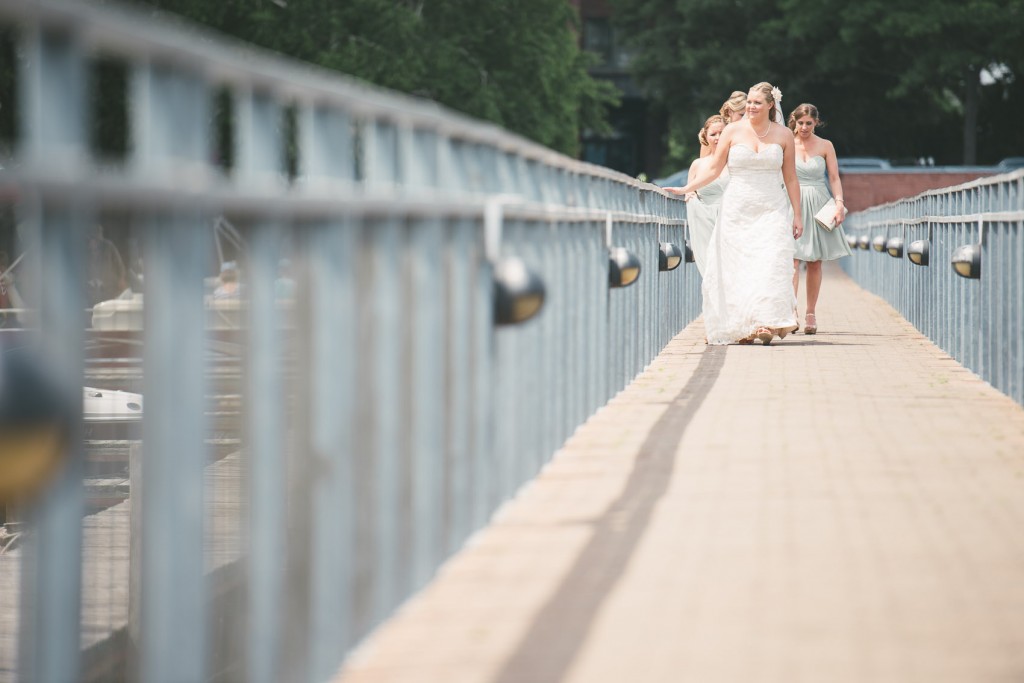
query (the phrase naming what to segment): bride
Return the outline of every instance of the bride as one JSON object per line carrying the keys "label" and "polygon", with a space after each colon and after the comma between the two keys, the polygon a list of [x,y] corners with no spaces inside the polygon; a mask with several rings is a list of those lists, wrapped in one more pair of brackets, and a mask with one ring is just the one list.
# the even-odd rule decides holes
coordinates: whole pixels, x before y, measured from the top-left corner
{"label": "bride", "polygon": [[803,233],[799,187],[795,167],[795,148],[793,134],[786,126],[774,122],[782,97],[781,92],[768,83],[762,82],[752,87],[747,95],[746,118],[725,128],[711,161],[684,187],[667,187],[666,191],[685,196],[709,184],[729,165],[730,181],[722,199],[719,216],[709,245],[702,288],[704,320],[709,344],[750,343],[757,339],[767,346],[777,334],[781,339],[798,327],[795,313],[796,301],[792,286],[795,241]]}

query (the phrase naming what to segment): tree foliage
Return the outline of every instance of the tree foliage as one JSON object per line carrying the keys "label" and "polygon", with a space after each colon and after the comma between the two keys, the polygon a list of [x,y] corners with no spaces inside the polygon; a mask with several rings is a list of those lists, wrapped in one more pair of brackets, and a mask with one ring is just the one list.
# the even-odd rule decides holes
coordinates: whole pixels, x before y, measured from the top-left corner
{"label": "tree foliage", "polygon": [[[1012,123],[1024,84],[1024,0],[859,0],[818,0],[812,4],[799,0],[612,0],[620,27],[636,52],[635,75],[670,112],[674,149],[692,158],[696,150],[695,133],[705,117],[717,109],[730,92],[767,79],[784,90],[783,109],[787,112],[802,102],[814,102],[831,125],[824,134],[834,141],[840,155],[874,155],[899,159],[934,157],[937,163],[958,163],[965,158],[965,141],[977,140],[978,162],[991,163],[1005,156],[1024,153],[1024,130]],[[996,74],[995,82],[982,86],[978,77],[983,68]],[[970,122],[972,106],[978,122]]]}
{"label": "tree foliage", "polygon": [[577,18],[566,0],[522,0],[512,3],[471,0],[344,0],[224,0],[214,3],[203,0],[137,0],[141,3],[172,12],[261,46],[387,87],[430,98],[469,115],[491,121],[562,152],[576,154],[580,127],[607,130],[606,108],[617,98],[611,85],[588,76],[589,57],[578,49],[576,35]]}

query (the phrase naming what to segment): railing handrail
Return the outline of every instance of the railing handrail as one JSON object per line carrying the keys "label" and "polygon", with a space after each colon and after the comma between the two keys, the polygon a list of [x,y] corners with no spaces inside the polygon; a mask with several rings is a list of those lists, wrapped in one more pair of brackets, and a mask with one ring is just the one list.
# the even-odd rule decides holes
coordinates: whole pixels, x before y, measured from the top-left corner
{"label": "railing handrail", "polygon": [[889,301],[906,319],[945,352],[1016,401],[1024,405],[1024,380],[1019,349],[1012,341],[1020,338],[1024,323],[1019,298],[1012,295],[1021,287],[1021,241],[1024,222],[1024,168],[926,192],[851,214],[844,225],[850,246],[858,248],[841,265],[861,286]]}
{"label": "railing handrail", "polygon": [[864,214],[881,211],[892,208],[929,197],[978,188],[1024,178],[1024,169],[1018,169],[1010,172],[981,177],[957,185],[926,190],[916,195],[896,199],[886,203],[868,207],[855,213]]}
{"label": "railing handrail", "polygon": [[856,229],[869,229],[875,227],[890,226],[894,224],[909,225],[916,225],[925,223],[946,224],[954,224],[988,222],[1010,222],[1024,220],[1024,211],[995,211],[991,212],[974,212],[966,214],[946,215],[934,215],[930,214],[912,218],[895,217],[887,219],[857,222]]}
{"label": "railing handrail", "polygon": [[[22,282],[32,324],[18,321],[69,402],[80,401],[82,380],[96,377],[146,398],[128,469],[127,503],[94,513],[117,532],[117,555],[107,552],[114,531],[98,540],[82,533],[90,452],[77,449],[24,514],[30,528],[9,584],[22,595],[18,639],[0,638],[0,680],[9,670],[31,680],[79,680],[82,670],[103,681],[132,644],[131,676],[150,681],[200,680],[240,665],[248,681],[326,680],[358,640],[412,593],[557,451],[574,430],[643,369],[699,312],[699,274],[687,259],[685,204],[653,184],[561,154],[489,123],[254,47],[153,11],[90,0],[0,0],[0,22],[14,26],[19,115],[12,161],[0,174],[0,219],[20,221],[16,242],[30,257]],[[127,116],[124,153],[111,163],[91,142],[88,122],[104,80],[87,78],[98,54],[126,76],[101,93]],[[95,224],[106,228],[111,250],[130,249],[132,300],[108,306],[127,273],[99,277],[98,292],[83,286],[98,254],[85,243]],[[94,567],[126,590],[110,596],[86,591]],[[132,348],[110,373],[107,346],[92,341],[109,337]],[[237,225],[240,237],[226,250],[216,226],[221,218]],[[224,307],[210,295],[217,272],[233,297]],[[83,623],[103,647],[83,652]],[[226,456],[214,442],[224,433],[233,452]],[[94,303],[90,329],[80,306]]]}
{"label": "railing handrail", "polygon": [[574,173],[604,178],[674,198],[659,187],[611,169],[575,159],[494,125],[476,120],[431,101],[385,90],[335,71],[301,62],[242,42],[206,28],[184,27],[179,19],[170,14],[119,6],[115,11],[86,2],[63,2],[59,0],[34,0],[28,3],[17,0],[0,0],[0,13],[16,20],[30,20],[51,26],[74,25],[89,47],[114,48],[119,54],[140,59],[165,58],[190,63],[214,82],[226,81],[259,89],[270,88],[294,99],[341,106],[350,112],[436,132],[466,142],[484,144]]}

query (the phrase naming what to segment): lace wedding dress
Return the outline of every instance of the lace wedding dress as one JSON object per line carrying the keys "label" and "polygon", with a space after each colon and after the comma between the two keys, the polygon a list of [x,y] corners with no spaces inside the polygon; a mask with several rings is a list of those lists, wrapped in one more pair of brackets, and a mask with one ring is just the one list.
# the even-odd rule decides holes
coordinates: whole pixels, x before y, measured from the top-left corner
{"label": "lace wedding dress", "polygon": [[759,151],[742,144],[732,144],[728,157],[729,183],[724,193],[716,226],[709,245],[702,288],[703,298],[703,315],[709,344],[728,344],[750,337],[759,327],[767,327],[777,334],[785,334],[797,328],[793,284],[794,239],[792,233],[792,210],[782,177],[783,148],[773,142]]}

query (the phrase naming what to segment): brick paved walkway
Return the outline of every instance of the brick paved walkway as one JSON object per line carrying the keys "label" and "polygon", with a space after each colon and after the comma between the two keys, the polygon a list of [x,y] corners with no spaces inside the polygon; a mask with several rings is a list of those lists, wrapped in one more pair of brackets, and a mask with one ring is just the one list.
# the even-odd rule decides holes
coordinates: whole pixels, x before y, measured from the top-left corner
{"label": "brick paved walkway", "polygon": [[546,469],[417,596],[355,652],[336,680],[345,683],[645,683],[1024,682],[1024,410],[968,372],[927,341],[882,300],[864,292],[834,268],[826,270],[817,337],[796,336],[768,347],[705,347],[701,323],[688,326],[638,379],[580,429]]}

